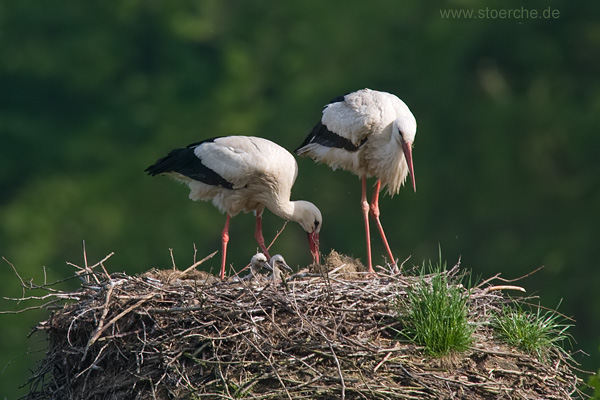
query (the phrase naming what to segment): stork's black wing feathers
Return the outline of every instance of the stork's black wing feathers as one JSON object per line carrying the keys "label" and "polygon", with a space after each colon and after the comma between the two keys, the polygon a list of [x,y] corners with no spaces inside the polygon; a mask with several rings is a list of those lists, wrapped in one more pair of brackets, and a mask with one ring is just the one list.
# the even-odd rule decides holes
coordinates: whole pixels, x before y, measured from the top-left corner
{"label": "stork's black wing feathers", "polygon": [[338,96],[332,99],[327,105],[339,102],[341,102],[345,101],[345,96],[351,93],[352,92],[349,92],[343,95],[339,96]]}
{"label": "stork's black wing feathers", "polygon": [[194,148],[200,145],[205,143],[214,142],[215,140],[221,138],[219,137],[215,137],[207,139],[197,142],[190,144],[185,147],[189,148]]}
{"label": "stork's black wing feathers", "polygon": [[306,138],[302,144],[295,150],[296,154],[302,148],[308,144],[315,143],[326,147],[339,148],[352,152],[357,151],[366,140],[366,138],[357,146],[347,139],[331,131],[320,121],[319,121],[310,134]]}
{"label": "stork's black wing feathers", "polygon": [[202,161],[194,152],[195,147],[205,142],[214,140],[213,138],[205,141],[189,145],[188,147],[175,149],[170,152],[167,156],[160,159],[154,164],[150,166],[145,170],[149,175],[154,176],[163,173],[178,173],[197,181],[210,185],[233,189],[233,184],[211,169],[205,166]]}
{"label": "stork's black wing feathers", "polygon": [[[356,151],[365,143],[366,139],[365,137],[358,146],[348,139],[341,136],[331,131],[320,121],[319,121],[301,145],[295,150],[296,154],[305,146],[312,143],[315,143],[326,147],[339,148],[352,152]],[[326,107],[331,104],[345,101],[345,97],[348,93],[347,94],[335,97],[324,107]]]}

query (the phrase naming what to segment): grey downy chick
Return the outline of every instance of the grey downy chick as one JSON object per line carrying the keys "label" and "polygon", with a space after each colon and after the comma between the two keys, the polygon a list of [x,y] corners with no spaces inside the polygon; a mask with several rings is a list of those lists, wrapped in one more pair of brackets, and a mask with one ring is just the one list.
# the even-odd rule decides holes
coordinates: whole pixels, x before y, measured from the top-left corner
{"label": "grey downy chick", "polygon": [[288,270],[286,271],[293,272],[292,268],[288,266],[282,255],[276,254],[271,259],[269,263],[265,265],[265,268],[273,272],[271,278],[275,284],[282,282],[281,274],[283,269]]}
{"label": "grey downy chick", "polygon": [[269,264],[267,258],[263,253],[259,252],[252,257],[250,264],[250,272],[241,279],[244,280],[250,280],[258,276],[263,269],[268,269],[266,270],[273,271]]}

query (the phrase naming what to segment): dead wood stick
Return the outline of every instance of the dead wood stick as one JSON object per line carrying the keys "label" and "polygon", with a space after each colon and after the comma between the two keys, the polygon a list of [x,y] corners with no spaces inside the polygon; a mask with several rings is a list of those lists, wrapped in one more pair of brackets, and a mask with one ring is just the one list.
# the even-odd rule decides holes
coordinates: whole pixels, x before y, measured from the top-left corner
{"label": "dead wood stick", "polygon": [[21,284],[22,288],[23,295],[22,296],[24,299],[25,295],[25,290],[27,287],[24,281],[13,264],[10,262],[3,256],[2,258],[5,262],[9,264],[15,273],[19,280]]}
{"label": "dead wood stick", "polygon": [[74,379],[77,379],[95,366],[100,359],[100,358],[104,351],[111,343],[106,343],[101,348],[95,358],[93,362],[80,372],[76,375],[75,375]]}
{"label": "dead wood stick", "polygon": [[197,262],[196,262],[191,266],[184,270],[182,275],[184,275],[195,268],[216,255],[218,251],[216,251],[211,254],[207,256],[201,260]]}
{"label": "dead wood stick", "polygon": [[488,283],[494,280],[495,279],[499,278],[500,274],[501,273],[497,273],[497,274],[483,281],[479,284],[474,287],[475,288],[479,288]]}
{"label": "dead wood stick", "polygon": [[341,394],[341,399],[344,400],[345,398],[345,394],[346,388],[344,378],[342,372],[340,363],[335,352],[331,343],[330,341],[329,343],[329,347],[333,356],[336,366],[340,379],[342,393]]}
{"label": "dead wood stick", "polygon": [[82,243],[83,250],[84,266],[84,270],[88,272],[93,278],[96,282],[96,283],[100,283],[100,281],[96,275],[95,275],[92,267],[91,269],[88,265],[86,248],[85,244],[85,240],[83,240]]}
{"label": "dead wood stick", "polygon": [[378,369],[388,360],[392,353],[393,352],[388,352],[381,361],[375,367],[373,371],[373,372],[377,372]]}
{"label": "dead wood stick", "polygon": [[269,365],[271,369],[277,378],[283,389],[286,392],[288,399],[293,400],[293,399],[281,377],[276,367],[272,361],[272,356],[268,356],[251,340],[245,335],[242,335],[242,338],[256,350],[265,360]]}
{"label": "dead wood stick", "polygon": [[283,225],[281,229],[277,232],[275,236],[271,242],[267,247],[267,249],[268,251],[275,242],[278,238],[285,228],[287,224],[287,222],[289,221],[285,220]]}
{"label": "dead wood stick", "polygon": [[[57,303],[60,299],[56,298],[58,299],[55,299],[45,303],[38,306],[32,306],[21,309],[15,310],[4,310],[0,311],[0,314],[19,314],[28,311],[36,309],[48,309],[48,307],[52,305]],[[4,299],[11,300],[16,300],[14,299],[8,298],[4,298]],[[27,300],[29,299],[24,299]]]}
{"label": "dead wood stick", "polygon": [[102,266],[103,269],[108,278],[110,278],[105,268],[104,267],[103,263],[107,261],[110,257],[114,255],[114,252],[112,252],[110,253],[97,263],[89,267],[90,269],[91,270],[92,270],[99,265]]}
{"label": "dead wood stick", "polygon": [[145,296],[133,305],[124,310],[116,316],[103,326],[98,328],[94,334],[89,340],[83,355],[82,360],[86,357],[88,349],[97,341],[97,339],[101,336],[104,331],[114,324],[120,319],[127,314],[132,311],[151,298],[154,297],[154,294],[150,294]]}
{"label": "dead wood stick", "polygon": [[520,277],[508,280],[509,279],[505,279],[498,277],[499,280],[509,283],[521,280],[534,274],[544,268],[544,266],[540,266],[534,270]]}
{"label": "dead wood stick", "polygon": [[171,258],[172,264],[172,268],[173,270],[177,270],[176,264],[174,259],[173,250],[172,248],[169,248],[169,250]]}
{"label": "dead wood stick", "polygon": [[[106,296],[105,297],[105,301],[103,311],[99,322],[95,332],[89,340],[83,355],[82,360],[86,357],[89,347],[97,340],[100,335],[98,333],[102,331],[104,326],[105,320],[109,310],[110,299],[112,295],[115,285],[113,281],[110,281]],[[86,262],[86,269],[87,267],[87,260]]]}

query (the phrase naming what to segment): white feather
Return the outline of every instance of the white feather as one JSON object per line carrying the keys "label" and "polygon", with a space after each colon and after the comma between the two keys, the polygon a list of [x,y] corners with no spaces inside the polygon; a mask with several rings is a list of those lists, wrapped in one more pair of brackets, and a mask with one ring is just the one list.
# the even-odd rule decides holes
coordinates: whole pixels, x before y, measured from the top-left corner
{"label": "white feather", "polygon": [[321,121],[330,131],[350,141],[359,149],[355,151],[349,151],[341,148],[329,147],[316,143],[310,143],[297,150],[299,155],[308,155],[316,161],[324,163],[335,169],[340,168],[351,172],[361,177],[375,177],[381,180],[382,185],[387,187],[387,192],[391,195],[398,193],[408,174],[408,168],[398,131],[401,131],[405,141],[412,144],[416,134],[416,120],[404,102],[392,94],[368,89],[364,89],[346,95],[343,101],[331,103],[325,107]]}
{"label": "white feather", "polygon": [[251,212],[262,213],[265,207],[282,218],[299,222],[307,232],[319,231],[322,223],[321,213],[312,203],[304,201],[290,201],[291,190],[297,176],[297,164],[293,155],[282,147],[268,140],[256,137],[238,136],[229,136],[202,143],[195,148],[194,152],[204,165],[218,174],[233,185],[233,189],[208,184],[185,177],[174,176],[185,183],[190,187],[190,199],[196,201],[210,201],[222,212],[234,216],[241,212]]}

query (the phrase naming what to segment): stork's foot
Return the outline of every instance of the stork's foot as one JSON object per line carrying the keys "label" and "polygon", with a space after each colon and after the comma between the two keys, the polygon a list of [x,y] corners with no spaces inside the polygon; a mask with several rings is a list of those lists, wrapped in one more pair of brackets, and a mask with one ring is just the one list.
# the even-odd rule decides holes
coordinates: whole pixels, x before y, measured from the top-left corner
{"label": "stork's foot", "polygon": [[375,270],[371,267],[372,268],[368,268],[368,269],[365,275],[364,274],[366,280],[376,279],[378,276]]}

